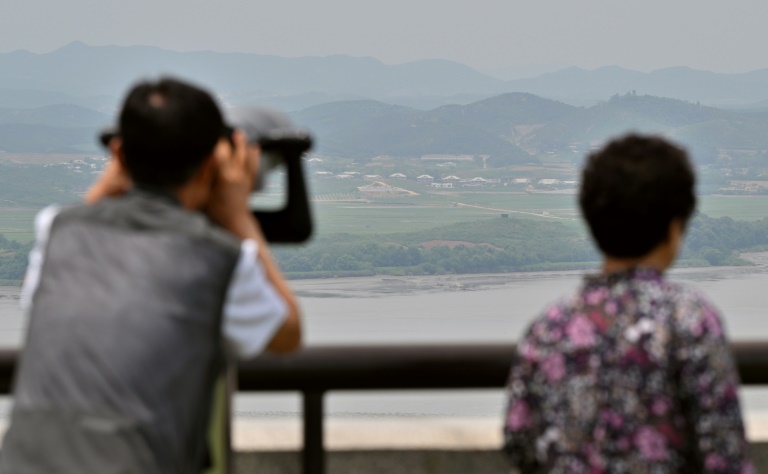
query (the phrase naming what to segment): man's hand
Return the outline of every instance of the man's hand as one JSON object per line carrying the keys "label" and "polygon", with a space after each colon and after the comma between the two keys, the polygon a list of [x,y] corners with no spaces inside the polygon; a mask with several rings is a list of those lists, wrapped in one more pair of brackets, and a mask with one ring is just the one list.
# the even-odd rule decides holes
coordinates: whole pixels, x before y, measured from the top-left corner
{"label": "man's hand", "polygon": [[236,131],[233,136],[232,144],[226,139],[220,140],[214,151],[214,157],[215,175],[210,197],[206,206],[205,211],[209,218],[240,238],[251,238],[256,224],[249,207],[248,201],[252,191],[259,163],[260,149],[256,146],[247,144],[245,137],[241,132]]}
{"label": "man's hand", "polygon": [[105,197],[118,196],[123,194],[131,188],[132,184],[131,179],[119,160],[113,155],[102,173],[98,179],[91,187],[86,194],[85,199],[87,203],[92,204],[100,200]]}

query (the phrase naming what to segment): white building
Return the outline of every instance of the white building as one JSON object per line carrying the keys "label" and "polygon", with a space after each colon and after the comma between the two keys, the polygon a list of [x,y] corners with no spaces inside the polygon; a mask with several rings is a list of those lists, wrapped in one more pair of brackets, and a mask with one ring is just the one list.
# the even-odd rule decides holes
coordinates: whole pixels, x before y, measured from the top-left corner
{"label": "white building", "polygon": [[392,186],[382,182],[374,182],[369,185],[358,187],[358,191],[370,197],[374,197],[378,196],[382,197],[386,197],[394,195],[401,196],[416,196],[419,194],[405,189]]}
{"label": "white building", "polygon": [[453,161],[474,161],[474,155],[463,155],[441,154],[428,154],[421,156],[421,160],[430,160],[446,162]]}
{"label": "white building", "polygon": [[434,177],[424,174],[426,175],[421,175],[417,177],[417,182],[419,183],[423,183],[428,184],[433,182],[434,181]]}
{"label": "white building", "polygon": [[394,179],[403,180],[407,179],[407,176],[405,174],[399,173],[395,173],[390,175],[389,174],[389,178]]}

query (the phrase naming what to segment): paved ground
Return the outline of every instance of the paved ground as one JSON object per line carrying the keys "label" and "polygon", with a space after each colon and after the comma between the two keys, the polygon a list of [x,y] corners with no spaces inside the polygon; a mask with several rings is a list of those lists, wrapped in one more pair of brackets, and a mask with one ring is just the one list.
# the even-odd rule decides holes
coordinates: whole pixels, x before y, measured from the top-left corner
{"label": "paved ground", "polygon": [[[502,445],[501,420],[489,418],[458,418],[346,419],[330,418],[325,423],[326,448],[330,450],[410,449],[417,450],[493,450]],[[236,451],[295,451],[301,448],[302,430],[301,421],[297,419],[246,419],[236,419],[233,428],[233,444]],[[747,435],[751,442],[768,443],[768,413],[751,414],[746,421]],[[0,433],[6,430],[6,420],[1,420]]]}
{"label": "paved ground", "polygon": [[[337,419],[331,418],[326,421],[326,448],[330,450],[383,449],[492,450],[502,445],[501,420],[489,418],[461,418]],[[236,451],[292,451],[300,449],[302,432],[300,420],[238,419],[234,425],[233,441]],[[748,439],[753,442],[768,442],[768,413],[751,414],[746,421]]]}
{"label": "paved ground", "polygon": [[[364,449],[493,449],[501,445],[501,429],[500,420],[480,418],[436,418],[414,419],[335,419],[331,418],[325,422],[326,447],[333,450]],[[254,419],[250,420],[238,420],[234,426],[233,441],[236,451],[264,450],[268,451],[300,449],[302,432],[299,420],[283,420]]]}

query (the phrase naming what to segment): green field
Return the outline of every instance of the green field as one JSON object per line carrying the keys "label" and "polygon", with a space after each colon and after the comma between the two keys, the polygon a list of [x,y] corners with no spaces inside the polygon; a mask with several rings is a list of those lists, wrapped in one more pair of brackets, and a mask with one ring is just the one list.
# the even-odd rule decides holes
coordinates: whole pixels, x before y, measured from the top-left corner
{"label": "green field", "polygon": [[[364,184],[361,180],[342,182],[335,180],[313,183],[314,200],[312,204],[318,236],[339,233],[366,234],[394,233],[429,229],[442,225],[493,218],[507,212],[511,217],[525,218],[565,223],[566,225],[581,226],[575,195],[570,194],[526,193],[504,191],[503,188],[485,188],[471,191],[451,190],[444,192],[435,192],[424,186],[411,183],[401,187],[421,193],[417,196],[365,200],[356,188]],[[700,202],[699,211],[712,217],[729,216],[736,220],[757,220],[768,216],[768,196],[702,196]],[[33,221],[36,209],[0,208],[0,233],[12,240],[27,242],[33,238]],[[268,195],[256,200],[266,203],[276,200]]]}
{"label": "green field", "polygon": [[[567,225],[581,226],[580,218],[575,195],[538,193],[526,194],[481,191],[423,195],[415,197],[357,202],[317,201],[313,203],[318,232],[323,235],[335,233],[369,234],[378,233],[391,233],[427,229],[446,224],[491,218],[506,212],[513,217],[562,222]],[[704,196],[700,198],[699,212],[714,217],[730,217],[736,220],[758,220],[768,216],[768,197],[738,196]]]}
{"label": "green field", "polygon": [[30,209],[0,208],[0,234],[5,235],[7,239],[22,242],[30,242],[33,238],[34,217],[38,210]]}
{"label": "green field", "polygon": [[704,214],[717,218],[722,217],[730,217],[736,220],[757,220],[768,217],[768,196],[703,196],[699,198],[699,211]]}
{"label": "green field", "polygon": [[[517,217],[577,224],[575,212],[575,208],[572,203],[573,196],[553,195],[522,195],[518,194],[498,195],[490,195],[465,193],[454,195],[394,199],[368,202],[340,202],[318,201],[313,204],[318,230],[320,234],[342,233],[365,234],[402,232],[427,229],[447,224],[492,218],[504,213]],[[549,217],[542,216],[543,212],[549,212]],[[555,219],[561,217],[566,219]]]}

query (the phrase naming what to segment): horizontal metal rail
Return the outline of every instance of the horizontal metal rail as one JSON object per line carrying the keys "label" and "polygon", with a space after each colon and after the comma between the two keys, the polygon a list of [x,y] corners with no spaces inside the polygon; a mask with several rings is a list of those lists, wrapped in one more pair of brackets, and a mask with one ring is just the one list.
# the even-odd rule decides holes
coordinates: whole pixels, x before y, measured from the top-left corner
{"label": "horizontal metal rail", "polygon": [[[483,345],[358,346],[311,347],[287,356],[264,355],[239,363],[237,374],[238,390],[246,392],[265,391],[300,391],[304,398],[304,429],[303,472],[307,474],[322,474],[325,470],[325,456],[323,444],[323,401],[325,392],[340,390],[381,390],[503,388],[516,353],[515,346],[508,344],[487,344]],[[768,385],[768,342],[736,342],[732,346],[742,385]],[[10,393],[18,350],[0,350],[0,393]]]}
{"label": "horizontal metal rail", "polygon": [[493,388],[502,386],[515,354],[515,346],[508,345],[457,345],[310,347],[291,355],[284,356],[262,355],[252,360],[241,362],[238,368],[238,391],[317,391],[340,390],[421,389]]}
{"label": "horizontal metal rail", "polygon": [[[309,347],[288,356],[263,355],[248,361],[241,362],[238,367],[238,391],[303,391],[413,389],[503,388],[516,352],[515,346],[510,344],[487,344],[483,345],[356,346]],[[733,342],[732,347],[742,385],[768,385],[768,342]]]}

